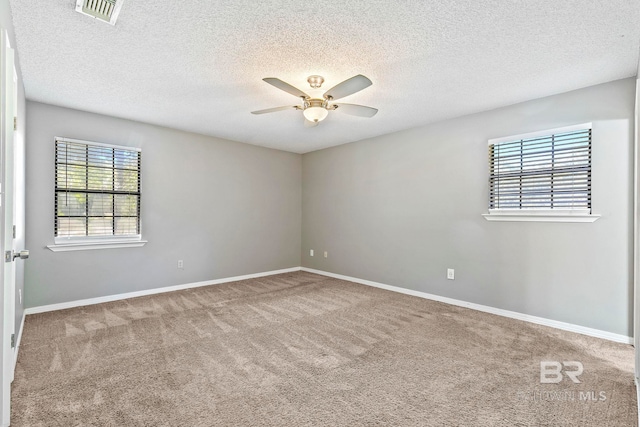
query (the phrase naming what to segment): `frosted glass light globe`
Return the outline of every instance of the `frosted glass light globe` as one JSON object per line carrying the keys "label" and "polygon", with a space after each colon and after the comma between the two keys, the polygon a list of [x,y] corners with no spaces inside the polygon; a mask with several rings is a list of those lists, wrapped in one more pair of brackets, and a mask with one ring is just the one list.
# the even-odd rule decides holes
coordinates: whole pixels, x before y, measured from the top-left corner
{"label": "frosted glass light globe", "polygon": [[306,119],[312,122],[319,122],[325,119],[328,114],[328,110],[322,107],[307,107],[303,112]]}

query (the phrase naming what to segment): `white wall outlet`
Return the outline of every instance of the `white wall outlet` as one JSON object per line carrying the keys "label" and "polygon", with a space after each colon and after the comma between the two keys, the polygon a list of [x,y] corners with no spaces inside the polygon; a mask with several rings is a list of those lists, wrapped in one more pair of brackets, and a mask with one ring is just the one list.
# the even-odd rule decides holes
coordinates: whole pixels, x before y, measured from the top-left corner
{"label": "white wall outlet", "polygon": [[183,269],[184,267],[183,260],[178,260],[177,263],[177,268],[179,269]]}
{"label": "white wall outlet", "polygon": [[313,257],[314,255],[314,251],[312,248],[310,251],[310,256]]}
{"label": "white wall outlet", "polygon": [[328,258],[328,252],[326,251],[324,251],[324,258]]}
{"label": "white wall outlet", "polygon": [[22,289],[18,289],[19,299],[19,303],[22,304]]}
{"label": "white wall outlet", "polygon": [[447,279],[450,280],[454,280],[455,278],[455,270],[453,269],[447,269]]}

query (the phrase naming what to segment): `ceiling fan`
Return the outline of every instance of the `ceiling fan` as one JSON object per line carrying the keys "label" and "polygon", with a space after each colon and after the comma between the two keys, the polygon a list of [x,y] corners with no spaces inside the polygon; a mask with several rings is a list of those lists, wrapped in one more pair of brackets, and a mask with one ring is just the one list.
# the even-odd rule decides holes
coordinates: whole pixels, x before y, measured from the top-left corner
{"label": "ceiling fan", "polygon": [[288,93],[301,98],[302,105],[285,106],[253,111],[252,114],[263,114],[292,109],[303,111],[306,127],[314,127],[327,117],[329,111],[338,111],[347,114],[362,117],[373,117],[379,110],[366,106],[344,103],[333,103],[333,101],[355,93],[372,85],[371,80],[362,75],[357,75],[342,82],[322,94],[321,86],[325,79],[321,76],[311,75],[307,80],[311,87],[308,94],[289,84],[277,78],[263,78],[264,81]]}

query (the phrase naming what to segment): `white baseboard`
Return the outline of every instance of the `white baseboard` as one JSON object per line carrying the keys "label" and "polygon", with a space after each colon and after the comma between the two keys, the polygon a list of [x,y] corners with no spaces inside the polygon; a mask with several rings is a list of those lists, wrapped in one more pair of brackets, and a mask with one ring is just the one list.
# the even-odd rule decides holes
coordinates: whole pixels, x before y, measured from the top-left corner
{"label": "white baseboard", "polygon": [[515,319],[568,331],[621,343],[629,344],[633,344],[633,338],[623,335],[600,330],[563,322],[506,310],[474,303],[408,289],[357,278],[303,267],[300,270],[370,286],[405,294],[476,310],[501,316]]}
{"label": "white baseboard", "polygon": [[292,268],[284,269],[238,276],[212,280],[151,289],[126,293],[93,298],[48,305],[32,307],[25,309],[25,315],[35,314],[77,307],[97,304],[138,297],[188,289],[231,282],[261,277],[291,272],[300,271],[302,267],[294,267]]}
{"label": "white baseboard", "polygon": [[22,334],[23,333],[26,314],[26,312],[23,312],[19,329],[15,345],[14,354],[14,368],[13,366],[14,372],[17,362],[18,358],[18,354],[20,346]]}

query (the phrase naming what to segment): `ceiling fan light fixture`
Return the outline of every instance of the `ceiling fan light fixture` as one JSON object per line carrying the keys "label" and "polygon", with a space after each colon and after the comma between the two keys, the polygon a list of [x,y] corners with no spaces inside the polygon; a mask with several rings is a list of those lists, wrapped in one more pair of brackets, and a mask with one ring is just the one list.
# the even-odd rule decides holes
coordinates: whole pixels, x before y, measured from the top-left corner
{"label": "ceiling fan light fixture", "polygon": [[304,110],[303,113],[306,119],[312,122],[319,122],[325,119],[328,115],[328,111],[325,107],[314,106],[313,107],[309,107]]}
{"label": "ceiling fan light fixture", "polygon": [[305,92],[277,78],[272,77],[262,78],[265,82],[279,89],[299,98],[302,104],[265,109],[251,112],[256,115],[291,109],[302,111],[305,119],[305,127],[315,127],[328,116],[330,110],[336,110],[349,115],[371,118],[379,111],[374,108],[355,104],[333,103],[333,101],[356,93],[372,85],[371,81],[365,76],[360,74],[343,81],[325,92],[321,88],[325,78],[318,75],[309,76],[307,80],[311,88],[310,91]]}

